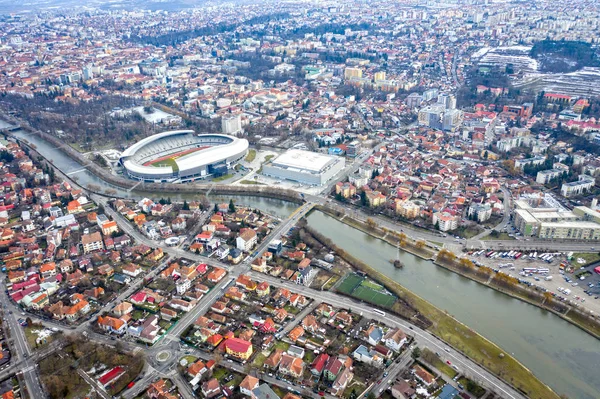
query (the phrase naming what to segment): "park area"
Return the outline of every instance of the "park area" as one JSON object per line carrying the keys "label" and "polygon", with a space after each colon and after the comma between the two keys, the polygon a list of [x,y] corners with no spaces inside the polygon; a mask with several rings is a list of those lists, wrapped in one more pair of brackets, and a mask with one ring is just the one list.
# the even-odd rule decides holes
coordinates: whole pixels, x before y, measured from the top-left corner
{"label": "park area", "polygon": [[344,279],[337,288],[337,291],[368,303],[384,308],[391,309],[397,298],[393,295],[387,292],[384,287],[366,278],[355,273],[349,273]]}

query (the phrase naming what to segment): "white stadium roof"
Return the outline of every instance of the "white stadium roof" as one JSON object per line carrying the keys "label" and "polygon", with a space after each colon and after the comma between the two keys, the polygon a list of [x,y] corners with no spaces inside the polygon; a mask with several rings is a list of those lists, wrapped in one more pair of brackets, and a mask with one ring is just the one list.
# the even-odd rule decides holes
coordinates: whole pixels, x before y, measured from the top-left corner
{"label": "white stadium roof", "polygon": [[274,166],[287,169],[300,170],[306,171],[312,173],[319,173],[336,159],[332,156],[326,155],[308,151],[294,149],[290,149],[276,158],[273,162]]}

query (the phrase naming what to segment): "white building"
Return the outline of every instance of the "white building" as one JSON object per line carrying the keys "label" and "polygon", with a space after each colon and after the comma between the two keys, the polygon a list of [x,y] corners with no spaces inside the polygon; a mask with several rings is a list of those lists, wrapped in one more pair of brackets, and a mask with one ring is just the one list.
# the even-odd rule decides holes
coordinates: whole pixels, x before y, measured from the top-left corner
{"label": "white building", "polygon": [[242,129],[241,114],[232,114],[228,115],[222,117],[222,122],[221,120],[222,127],[222,131],[224,134],[237,135],[242,133]]}
{"label": "white building", "polygon": [[578,176],[578,181],[574,182],[564,183],[561,188],[561,193],[564,197],[568,197],[581,194],[588,191],[594,187],[595,183],[595,179],[590,176],[582,174]]}
{"label": "white building", "polygon": [[433,224],[435,225],[437,224],[440,231],[444,231],[444,232],[453,230],[458,227],[458,217],[450,214],[446,212],[437,212],[433,214]]}
{"label": "white building", "polygon": [[492,206],[488,203],[471,203],[468,209],[468,217],[474,217],[477,221],[481,223],[489,220],[492,214]]}
{"label": "white building", "polygon": [[191,288],[191,281],[186,278],[185,278],[177,280],[176,288],[178,295],[182,295]]}
{"label": "white building", "polygon": [[345,159],[341,157],[326,155],[308,151],[292,149],[279,156],[270,163],[263,167],[263,174],[267,176],[294,181],[314,186],[322,185],[331,179],[345,168]]}
{"label": "white building", "polygon": [[255,231],[251,229],[246,229],[241,231],[240,235],[236,238],[236,246],[239,250],[247,252],[251,251],[254,246],[256,245],[257,241],[257,236]]}
{"label": "white building", "polygon": [[567,172],[563,169],[551,169],[547,170],[539,171],[536,176],[536,182],[541,184],[545,184],[547,183],[553,179],[560,177],[563,173]]}

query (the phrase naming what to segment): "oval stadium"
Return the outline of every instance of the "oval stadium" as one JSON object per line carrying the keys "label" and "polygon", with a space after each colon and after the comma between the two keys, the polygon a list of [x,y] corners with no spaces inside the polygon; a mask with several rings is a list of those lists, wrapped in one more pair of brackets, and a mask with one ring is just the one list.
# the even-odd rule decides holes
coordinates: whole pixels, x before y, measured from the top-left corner
{"label": "oval stadium", "polygon": [[159,133],[144,139],[132,145],[121,154],[120,163],[130,178],[148,182],[186,182],[224,174],[246,155],[248,148],[248,140],[220,134],[207,134],[197,135],[193,130],[178,130]]}

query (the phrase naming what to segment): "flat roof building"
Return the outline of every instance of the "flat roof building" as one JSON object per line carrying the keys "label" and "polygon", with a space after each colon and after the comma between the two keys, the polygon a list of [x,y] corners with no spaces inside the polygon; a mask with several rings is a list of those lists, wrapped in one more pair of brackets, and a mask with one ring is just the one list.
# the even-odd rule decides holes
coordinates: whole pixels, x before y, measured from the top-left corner
{"label": "flat roof building", "polygon": [[287,151],[279,156],[270,163],[263,167],[263,174],[266,176],[295,181],[301,183],[311,185],[322,185],[328,181],[345,168],[345,159],[341,157],[326,155],[308,151],[293,149]]}

